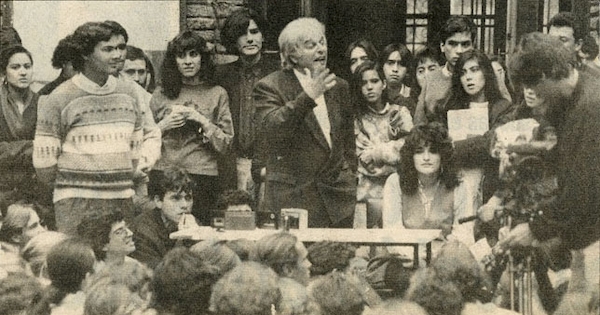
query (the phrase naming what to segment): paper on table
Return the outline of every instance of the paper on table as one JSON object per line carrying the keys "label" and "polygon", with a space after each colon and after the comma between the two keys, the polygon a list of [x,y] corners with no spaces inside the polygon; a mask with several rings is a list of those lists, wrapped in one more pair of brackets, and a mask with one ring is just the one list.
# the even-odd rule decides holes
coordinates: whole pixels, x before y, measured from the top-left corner
{"label": "paper on table", "polygon": [[447,112],[449,134],[453,141],[463,140],[475,136],[482,135],[489,130],[488,111],[486,108],[475,108],[473,109],[451,110]]}

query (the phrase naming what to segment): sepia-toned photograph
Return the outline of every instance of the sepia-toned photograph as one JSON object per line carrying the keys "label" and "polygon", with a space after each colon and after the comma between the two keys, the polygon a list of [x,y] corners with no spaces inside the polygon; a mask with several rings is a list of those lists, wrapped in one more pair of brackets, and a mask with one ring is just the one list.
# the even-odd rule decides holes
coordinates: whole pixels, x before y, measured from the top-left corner
{"label": "sepia-toned photograph", "polygon": [[1,0],[0,15],[0,315],[600,315],[600,0],[25,0]]}

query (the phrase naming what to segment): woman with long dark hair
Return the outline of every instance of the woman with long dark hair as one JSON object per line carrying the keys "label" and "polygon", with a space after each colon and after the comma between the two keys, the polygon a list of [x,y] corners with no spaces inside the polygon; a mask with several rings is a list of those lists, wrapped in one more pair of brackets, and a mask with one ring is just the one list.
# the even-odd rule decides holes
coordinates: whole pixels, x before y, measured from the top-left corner
{"label": "woman with long dark hair", "polygon": [[[35,173],[32,162],[32,147],[37,118],[38,95],[30,89],[33,75],[33,60],[31,54],[25,47],[17,46],[2,47],[0,58],[0,76],[2,80],[0,88],[0,168],[2,172],[0,179],[0,207],[5,208],[12,203],[27,197],[36,197],[31,194],[32,185],[36,182],[34,178]],[[36,200],[49,197],[38,191]]]}
{"label": "woman with long dark hair", "polygon": [[446,129],[442,124],[435,122],[415,126],[406,140],[404,145],[400,151],[400,163],[396,173],[389,176],[383,190],[383,228],[400,229],[441,229],[444,237],[456,239],[467,244],[473,244],[474,238],[472,224],[458,224],[458,219],[469,216],[473,210],[470,204],[474,192],[469,192],[461,182],[455,163],[453,146]]}
{"label": "woman with long dark hair", "polygon": [[206,225],[210,225],[210,213],[214,207],[219,191],[217,160],[220,155],[226,154],[230,148],[233,136],[233,129],[227,92],[213,82],[214,68],[206,42],[202,37],[191,31],[184,31],[169,42],[162,68],[162,87],[154,92],[150,105],[162,133],[162,155],[151,173],[151,183],[160,177],[156,172],[161,172],[171,164],[175,164],[187,171],[195,183],[193,190],[193,206],[192,213]]}
{"label": "woman with long dark hair", "polygon": [[[490,154],[490,146],[494,132],[494,129],[513,119],[512,113],[514,109],[511,102],[504,98],[498,86],[497,79],[489,58],[482,52],[478,50],[472,50],[461,55],[456,64],[452,79],[452,95],[445,109],[441,114],[442,119],[446,121],[448,112],[452,110],[471,109],[486,109],[488,119],[488,131],[481,135],[475,136],[462,140],[454,139],[457,164],[465,170],[482,169],[484,177],[481,186],[483,202],[486,202],[500,185],[498,171],[498,161],[492,158]],[[467,181],[472,182],[474,186],[478,186],[481,181],[474,172],[467,172],[469,177]]]}

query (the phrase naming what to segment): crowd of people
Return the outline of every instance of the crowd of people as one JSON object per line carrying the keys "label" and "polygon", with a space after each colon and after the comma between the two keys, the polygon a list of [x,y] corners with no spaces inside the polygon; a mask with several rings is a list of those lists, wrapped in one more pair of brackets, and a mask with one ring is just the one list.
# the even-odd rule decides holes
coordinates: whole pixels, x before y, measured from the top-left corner
{"label": "crowd of people", "polygon": [[[221,41],[237,62],[215,65],[209,43],[195,31],[185,30],[169,41],[158,79],[151,61],[141,49],[128,45],[128,32],[116,21],[86,22],[56,45],[51,64],[62,72],[38,92],[31,90],[34,59],[13,28],[3,28],[0,62],[0,178],[0,314],[214,314],[223,315],[324,314],[511,314],[507,288],[513,286],[505,272],[507,254],[535,257],[534,314],[591,314],[598,313],[600,236],[600,67],[596,64],[598,45],[583,34],[578,19],[565,11],[550,19],[548,34],[526,33],[508,59],[487,55],[475,47],[477,27],[467,16],[451,16],[443,26],[438,41],[412,53],[404,43],[390,43],[379,51],[367,38],[350,43],[345,55],[350,76],[343,78],[329,71],[325,26],[315,18],[299,18],[288,23],[278,36],[280,62],[268,59],[263,51],[265,21],[255,11],[245,8],[232,12],[221,28]],[[355,228],[358,203],[366,204],[366,227],[408,233],[410,229],[440,229],[432,260],[426,268],[395,247],[361,247],[325,241],[305,245],[291,233],[277,231],[256,241],[247,240],[190,242],[169,237],[175,231],[213,225],[226,211],[252,211],[279,214],[283,208],[306,209],[309,228]]]}

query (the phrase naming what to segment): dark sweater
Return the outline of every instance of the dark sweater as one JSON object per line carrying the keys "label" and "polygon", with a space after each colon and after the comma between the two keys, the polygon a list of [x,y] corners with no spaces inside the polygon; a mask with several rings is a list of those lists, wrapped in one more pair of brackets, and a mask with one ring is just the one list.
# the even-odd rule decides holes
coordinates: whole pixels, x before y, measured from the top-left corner
{"label": "dark sweater", "polygon": [[542,241],[559,235],[570,249],[581,249],[600,239],[600,88],[600,78],[592,76],[584,71],[580,71],[577,85],[571,97],[559,100],[550,105],[554,109],[559,109],[561,120],[557,129],[558,145],[558,162],[556,167],[559,183],[559,196],[555,202],[542,209],[542,213],[529,223],[532,232],[537,239]]}
{"label": "dark sweater", "polygon": [[155,208],[150,211],[146,211],[134,219],[131,229],[133,233],[133,239],[135,243],[136,250],[130,256],[145,264],[149,267],[154,269],[160,262],[167,252],[176,246],[176,241],[169,238],[170,233],[176,231],[176,225],[174,230],[169,230],[166,226],[164,222],[159,208]]}

